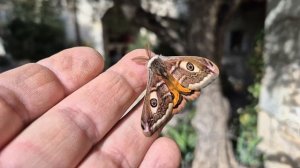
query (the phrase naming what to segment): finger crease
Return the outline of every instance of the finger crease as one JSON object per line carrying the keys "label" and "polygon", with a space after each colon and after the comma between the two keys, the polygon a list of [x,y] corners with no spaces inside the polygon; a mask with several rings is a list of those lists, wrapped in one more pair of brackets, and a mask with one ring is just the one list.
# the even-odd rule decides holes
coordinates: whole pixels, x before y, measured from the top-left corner
{"label": "finger crease", "polygon": [[71,108],[72,107],[68,107],[58,110],[62,115],[63,113],[63,117],[67,118],[77,127],[86,135],[93,144],[97,143],[97,142],[100,138],[100,136],[98,132],[95,124],[91,118],[90,117],[90,116],[81,111],[82,110]]}
{"label": "finger crease", "polygon": [[111,73],[112,73],[117,77],[115,78],[119,78],[119,81],[121,81],[125,83],[129,86],[130,90],[132,90],[135,94],[139,94],[139,93],[136,89],[136,88],[132,86],[132,85],[128,80],[128,79],[123,76],[123,75],[116,71],[111,69],[107,70]]}
{"label": "finger crease", "polygon": [[63,97],[64,97],[69,94],[69,92],[64,84],[56,73],[46,66],[45,66],[41,64],[36,64],[42,66],[44,68],[50,73],[52,73],[53,77],[56,79],[55,82],[58,82],[59,85],[62,86],[63,91],[64,95]]}
{"label": "finger crease", "polygon": [[122,151],[117,148],[112,148],[110,149],[108,150],[110,151],[101,150],[101,154],[103,154],[105,158],[109,158],[113,163],[115,165],[119,165],[115,167],[130,168],[134,167],[130,165],[128,160],[126,156],[123,152],[124,151]]}
{"label": "finger crease", "polygon": [[0,85],[0,101],[3,105],[7,105],[8,108],[12,109],[12,111],[16,113],[20,118],[24,125],[25,125],[30,121],[29,112],[29,111],[25,105],[16,94],[14,91],[2,85],[1,87]]}

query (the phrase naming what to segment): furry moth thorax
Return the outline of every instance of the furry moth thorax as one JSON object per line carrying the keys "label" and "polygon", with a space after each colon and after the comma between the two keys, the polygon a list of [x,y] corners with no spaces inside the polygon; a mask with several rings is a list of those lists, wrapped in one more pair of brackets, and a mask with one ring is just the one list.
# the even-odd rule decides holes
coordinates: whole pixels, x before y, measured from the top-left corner
{"label": "furry moth thorax", "polygon": [[202,57],[192,56],[173,56],[167,57],[159,55],[154,55],[149,60],[147,64],[148,70],[148,81],[144,101],[144,105],[141,120],[141,126],[145,135],[150,136],[159,129],[163,127],[172,117],[175,114],[182,110],[185,105],[187,100],[195,100],[200,94],[201,89],[209,84],[219,76],[219,68],[210,60]]}

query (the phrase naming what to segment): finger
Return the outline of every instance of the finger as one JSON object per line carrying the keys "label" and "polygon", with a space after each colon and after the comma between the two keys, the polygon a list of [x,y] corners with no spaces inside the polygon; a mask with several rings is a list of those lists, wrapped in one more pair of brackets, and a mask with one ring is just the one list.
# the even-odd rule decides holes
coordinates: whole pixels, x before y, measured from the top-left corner
{"label": "finger", "polygon": [[95,50],[91,48],[87,47],[74,47],[76,48],[67,49],[54,55],[51,57],[42,60],[37,63],[40,64],[51,70],[56,76],[63,85],[65,91],[69,94],[73,92],[83,85],[85,84],[98,75],[103,70],[104,66],[104,61],[102,56]]}
{"label": "finger", "polygon": [[140,166],[138,167],[143,168],[150,168],[148,167],[155,168],[176,168],[180,167],[181,156],[180,151],[176,143],[172,140],[168,138],[163,137],[158,139],[157,139],[151,146],[147,152]]}
{"label": "finger", "polygon": [[39,166],[40,167],[52,165],[51,167],[75,167],[79,162],[87,153],[95,143],[101,139],[113,126],[121,117],[126,110],[139,94],[144,90],[146,82],[146,70],[145,66],[135,64],[131,58],[145,54],[145,50],[135,50],[124,57],[120,62],[97,77],[82,87],[66,98],[38,119],[27,128],[12,142],[4,149],[0,155],[0,161],[4,162],[7,167],[12,166],[19,166],[13,162],[9,163],[5,161],[11,158],[18,158],[18,164],[25,165],[29,167]]}
{"label": "finger", "polygon": [[85,47],[78,47],[65,50],[61,52],[34,64],[27,64],[18,68],[5,72],[0,75],[0,130],[1,134],[0,143],[0,149],[29,123],[49,109],[64,97],[80,87],[99,74],[103,68],[103,61],[101,56],[95,50]]}
{"label": "finger", "polygon": [[141,126],[141,119],[142,107],[143,101],[132,111],[124,117],[102,141],[97,144],[89,155],[82,163],[81,167],[86,167],[86,168],[95,166],[104,167],[110,166],[111,167],[136,167],[140,164],[143,159],[145,154],[151,145],[159,135],[160,130],[155,133],[150,137],[146,137],[143,133]]}

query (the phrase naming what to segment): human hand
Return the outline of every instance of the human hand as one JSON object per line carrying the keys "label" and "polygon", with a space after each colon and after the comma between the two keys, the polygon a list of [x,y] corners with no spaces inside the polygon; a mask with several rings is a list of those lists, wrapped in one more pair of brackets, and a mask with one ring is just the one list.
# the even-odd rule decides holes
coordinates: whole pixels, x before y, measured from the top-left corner
{"label": "human hand", "polygon": [[33,64],[27,64],[18,68],[0,74],[0,167],[77,167],[148,167],[179,167],[180,159],[180,153],[178,147],[172,140],[163,137],[159,138],[157,133],[150,137],[144,136],[140,125],[141,113],[142,109],[140,105],[120,120],[125,111],[145,88],[147,76],[146,66],[136,64],[132,59],[145,54],[145,50],[133,50],[114,66],[103,72],[103,61],[98,53],[90,48],[81,47],[65,50],[50,57]]}

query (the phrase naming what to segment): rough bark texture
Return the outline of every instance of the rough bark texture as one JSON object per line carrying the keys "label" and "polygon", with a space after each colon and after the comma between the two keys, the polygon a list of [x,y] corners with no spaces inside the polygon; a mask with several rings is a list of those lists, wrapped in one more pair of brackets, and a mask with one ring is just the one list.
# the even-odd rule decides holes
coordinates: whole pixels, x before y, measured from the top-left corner
{"label": "rough bark texture", "polygon": [[[227,130],[228,132],[227,124],[229,113],[229,105],[227,100],[223,97],[220,85],[220,81],[218,81],[204,89],[203,93],[197,102],[197,112],[192,124],[198,131],[199,138],[195,152],[195,158],[193,164],[194,168],[202,167],[203,168],[233,168],[237,166],[233,153],[230,140],[227,136]],[[222,53],[218,53],[219,48],[217,48],[216,41],[218,39],[216,31],[217,31],[218,16],[221,3],[217,0],[207,1],[200,1],[195,0],[190,3],[190,18],[189,16],[190,30],[188,36],[186,49],[190,54],[197,53],[203,56],[206,56],[211,59],[218,62],[216,55]]]}
{"label": "rough bark texture", "polygon": [[214,59],[215,49],[215,39],[216,41],[215,32],[217,24],[218,14],[220,6],[221,1],[217,0],[205,1],[207,0],[190,0],[189,7],[190,11],[187,24],[187,29],[190,31],[187,31],[186,42],[187,40],[186,46],[188,54],[194,54],[196,53],[202,56],[210,57],[210,59]]}
{"label": "rough bark texture", "polygon": [[300,33],[299,27],[300,25],[300,1],[286,0],[268,0],[268,12],[265,24],[266,35],[265,36],[265,51],[264,58],[266,66],[266,71],[263,80],[262,89],[260,97],[260,107],[261,111],[259,114],[258,131],[263,140],[260,145],[260,149],[265,152],[266,156],[265,167],[270,168],[276,167],[280,168],[291,167],[295,168],[300,166],[300,88]]}
{"label": "rough bark texture", "polygon": [[78,8],[77,10],[77,0],[72,0],[71,3],[73,15],[73,20],[75,29],[76,41],[76,45],[82,45],[82,41],[80,33],[80,27],[78,21],[77,14],[78,16],[77,12]]}
{"label": "rough bark texture", "polygon": [[221,96],[219,81],[216,81],[204,90],[197,103],[197,114],[193,120],[193,124],[197,129],[199,133],[199,139],[195,153],[195,158],[193,164],[194,168],[202,167],[207,168],[233,168],[238,166],[233,154],[231,144],[227,136],[227,123],[229,112],[229,105],[228,101]]}

